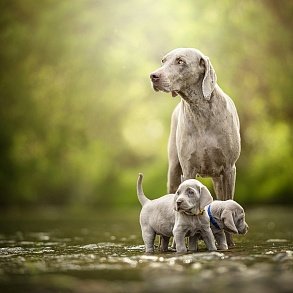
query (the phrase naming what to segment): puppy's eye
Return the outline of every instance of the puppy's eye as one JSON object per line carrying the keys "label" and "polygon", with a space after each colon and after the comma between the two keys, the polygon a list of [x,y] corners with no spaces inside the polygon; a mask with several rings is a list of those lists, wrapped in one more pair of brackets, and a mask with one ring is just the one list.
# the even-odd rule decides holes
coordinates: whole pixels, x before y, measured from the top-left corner
{"label": "puppy's eye", "polygon": [[189,197],[193,196],[194,195],[194,191],[192,189],[188,189],[188,191],[187,192]]}
{"label": "puppy's eye", "polygon": [[163,58],[161,61],[162,65],[163,64],[166,62],[166,58]]}

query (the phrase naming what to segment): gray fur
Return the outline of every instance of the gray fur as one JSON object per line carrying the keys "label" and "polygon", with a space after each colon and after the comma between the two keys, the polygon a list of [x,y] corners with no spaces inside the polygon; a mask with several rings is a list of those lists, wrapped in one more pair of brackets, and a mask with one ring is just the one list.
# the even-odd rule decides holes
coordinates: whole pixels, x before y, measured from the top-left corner
{"label": "gray fur", "polygon": [[156,235],[161,235],[162,239],[162,243],[161,248],[162,251],[168,251],[168,246],[169,240],[172,235],[172,230],[174,226],[175,220],[175,211],[173,207],[174,199],[175,194],[168,194],[154,200],[150,200],[146,198],[143,192],[142,184],[143,174],[139,174],[137,182],[137,193],[139,200],[142,205],[140,216],[140,222],[143,240],[145,244],[145,249],[146,253],[150,253],[154,252],[154,241]]}
{"label": "gray fur", "polygon": [[176,245],[176,251],[179,253],[183,253],[188,252],[185,243],[185,237],[189,235],[189,250],[193,251],[197,251],[197,238],[201,237],[204,241],[209,251],[217,250],[214,237],[210,225],[210,221],[208,216],[204,209],[213,200],[211,195],[207,188],[200,182],[194,179],[190,179],[181,183],[175,195],[174,202],[174,208],[177,212],[175,215],[175,223],[173,231],[174,238]]}
{"label": "gray fur", "polygon": [[[228,247],[224,231],[235,234],[246,234],[248,230],[248,226],[245,220],[245,213],[243,208],[238,203],[233,200],[222,201],[216,200],[210,204],[212,217],[214,218],[220,229],[216,228],[211,222],[211,228],[215,237],[217,243],[220,250],[227,250]],[[208,206],[205,206],[206,214],[207,212]]]}
{"label": "gray fur", "polygon": [[190,250],[196,250],[193,244],[192,238],[195,233],[200,233],[205,241],[206,245],[209,250],[216,250],[215,241],[209,223],[209,219],[204,210],[205,206],[212,202],[212,197],[207,189],[203,184],[196,180],[192,179],[185,181],[180,185],[176,194],[168,194],[154,200],[150,200],[145,197],[142,186],[143,175],[140,173],[137,181],[137,194],[142,206],[140,217],[140,222],[143,240],[145,244],[146,253],[150,253],[154,252],[154,241],[156,235],[161,235],[162,239],[161,251],[167,251],[170,237],[174,234],[176,245],[177,252],[185,252],[186,248],[184,238],[190,235]]}
{"label": "gray fur", "polygon": [[240,144],[239,121],[235,105],[229,96],[225,94],[217,84],[217,78],[214,70],[208,58],[198,50],[190,48],[179,48],[170,52],[164,57],[162,66],[151,74],[154,90],[159,91],[170,92],[174,96],[180,95],[182,99],[175,109],[172,116],[171,129],[169,140],[169,149],[168,192],[174,194],[180,183],[180,177],[182,173],[185,179],[195,178],[196,175],[212,177],[217,198],[222,200],[233,199],[236,173],[235,163],[240,155]]}

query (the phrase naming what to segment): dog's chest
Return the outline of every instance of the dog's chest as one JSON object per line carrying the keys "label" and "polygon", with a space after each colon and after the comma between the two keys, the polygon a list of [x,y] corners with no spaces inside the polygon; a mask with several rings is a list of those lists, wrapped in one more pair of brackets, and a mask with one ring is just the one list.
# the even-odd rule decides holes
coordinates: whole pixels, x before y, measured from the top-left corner
{"label": "dog's chest", "polygon": [[192,173],[192,175],[211,176],[219,176],[225,167],[228,162],[228,157],[220,146],[209,137],[204,137],[200,138],[195,138],[187,141],[178,148],[179,159],[181,163],[184,173]]}
{"label": "dog's chest", "polygon": [[231,113],[227,112],[227,115],[221,118],[218,112],[214,115],[206,115],[202,114],[196,115],[190,114],[190,111],[182,110],[180,113],[177,127],[176,138],[176,143],[179,160],[185,176],[191,176],[193,177],[198,174],[202,176],[213,176],[218,177],[223,171],[227,167],[234,164],[239,155],[240,147],[239,136],[236,129],[233,125]]}
{"label": "dog's chest", "polygon": [[205,226],[209,227],[209,220],[203,215],[199,215],[201,216],[197,216],[193,217],[193,219],[190,224],[190,227],[189,232],[190,236],[192,236],[197,233],[200,233],[207,227]]}

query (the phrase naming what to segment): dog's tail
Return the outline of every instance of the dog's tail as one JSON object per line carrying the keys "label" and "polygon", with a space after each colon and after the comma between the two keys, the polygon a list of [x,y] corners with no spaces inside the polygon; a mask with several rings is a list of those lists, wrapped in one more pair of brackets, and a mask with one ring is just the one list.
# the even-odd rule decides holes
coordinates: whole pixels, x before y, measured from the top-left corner
{"label": "dog's tail", "polygon": [[137,182],[137,194],[139,201],[143,207],[148,201],[150,201],[145,195],[143,191],[142,184],[143,178],[143,174],[141,173],[139,173],[139,176]]}

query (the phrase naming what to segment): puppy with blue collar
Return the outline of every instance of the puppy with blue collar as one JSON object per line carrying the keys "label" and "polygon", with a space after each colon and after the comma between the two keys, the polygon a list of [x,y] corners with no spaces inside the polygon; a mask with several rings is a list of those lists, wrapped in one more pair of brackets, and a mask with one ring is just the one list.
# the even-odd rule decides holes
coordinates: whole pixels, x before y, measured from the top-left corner
{"label": "puppy with blue collar", "polygon": [[208,215],[210,219],[210,225],[216,241],[219,250],[227,250],[228,248],[226,237],[224,231],[235,234],[246,234],[248,230],[248,226],[245,220],[245,213],[243,207],[233,200],[219,201],[221,200],[216,200],[205,207],[205,211]]}

